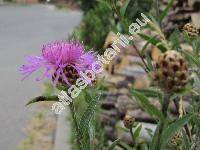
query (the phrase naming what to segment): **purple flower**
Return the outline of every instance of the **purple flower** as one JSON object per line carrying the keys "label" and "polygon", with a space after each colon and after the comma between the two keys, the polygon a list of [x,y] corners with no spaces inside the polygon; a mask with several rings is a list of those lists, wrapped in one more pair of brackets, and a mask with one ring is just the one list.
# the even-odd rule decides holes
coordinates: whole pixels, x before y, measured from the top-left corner
{"label": "purple flower", "polygon": [[80,42],[74,41],[55,41],[57,42],[52,42],[47,44],[42,47],[42,55],[40,56],[27,56],[26,59],[28,63],[29,64],[21,66],[20,71],[22,74],[24,79],[30,75],[37,70],[41,69],[42,68],[45,70],[43,74],[40,78],[36,78],[37,81],[39,81],[46,77],[51,78],[55,84],[58,82],[66,83],[66,84],[70,85],[74,82],[71,81],[76,79],[74,78],[78,78],[80,71],[84,71],[91,68],[92,63],[96,61],[96,60],[95,56],[93,52],[89,52],[85,53],[84,51],[84,47]]}

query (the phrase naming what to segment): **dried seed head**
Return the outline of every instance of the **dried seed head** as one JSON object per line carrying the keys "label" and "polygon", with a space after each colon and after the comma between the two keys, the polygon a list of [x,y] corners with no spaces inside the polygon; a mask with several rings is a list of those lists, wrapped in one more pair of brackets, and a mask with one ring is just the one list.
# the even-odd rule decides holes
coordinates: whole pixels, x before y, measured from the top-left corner
{"label": "dried seed head", "polygon": [[134,117],[130,115],[126,115],[123,120],[124,126],[129,129],[132,128],[133,125],[135,121],[135,118]]}
{"label": "dried seed head", "polygon": [[187,65],[187,63],[184,57],[182,57],[180,53],[176,51],[170,50],[172,51],[168,51],[163,54],[161,54],[156,62],[154,76],[154,80],[158,82],[160,86],[167,90],[177,91],[178,90],[185,86],[188,82],[189,78],[189,73]]}
{"label": "dried seed head", "polygon": [[174,146],[178,146],[181,142],[181,139],[182,137],[180,132],[177,132],[172,138],[170,141],[170,144]]}
{"label": "dried seed head", "polygon": [[184,25],[183,30],[191,37],[195,37],[200,36],[200,29],[196,27],[190,23],[188,23]]}

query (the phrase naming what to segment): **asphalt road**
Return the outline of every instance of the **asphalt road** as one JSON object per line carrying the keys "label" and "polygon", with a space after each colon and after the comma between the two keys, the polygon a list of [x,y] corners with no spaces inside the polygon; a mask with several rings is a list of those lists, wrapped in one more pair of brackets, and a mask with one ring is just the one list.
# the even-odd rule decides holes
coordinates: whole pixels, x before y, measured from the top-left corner
{"label": "asphalt road", "polygon": [[28,121],[29,121],[34,112],[34,107],[25,107],[26,102],[32,97],[37,96],[41,94],[41,82],[37,82],[33,79],[36,75],[31,77],[23,82],[20,80],[21,76],[19,72],[19,68],[24,62],[24,56],[31,54],[39,54],[40,52],[41,45],[50,41],[58,39],[65,39],[68,34],[72,32],[73,28],[79,24],[81,17],[81,13],[68,11],[58,10],[53,9],[53,7],[45,5],[33,5],[29,6],[9,5],[0,6],[0,150],[16,150],[17,146],[20,142],[25,136],[23,129]]}

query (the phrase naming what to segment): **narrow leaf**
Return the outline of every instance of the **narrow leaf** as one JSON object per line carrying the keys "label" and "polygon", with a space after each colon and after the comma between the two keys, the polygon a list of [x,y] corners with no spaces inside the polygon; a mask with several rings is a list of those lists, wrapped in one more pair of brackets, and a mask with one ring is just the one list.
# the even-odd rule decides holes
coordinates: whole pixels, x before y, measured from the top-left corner
{"label": "narrow leaf", "polygon": [[142,106],[145,110],[147,112],[152,116],[155,116],[161,118],[159,119],[163,119],[163,115],[160,110],[159,110],[153,105],[149,102],[148,98],[141,93],[136,91],[137,90],[132,90],[132,94],[136,99],[137,100],[139,101]]}
{"label": "narrow leaf", "polygon": [[168,13],[170,9],[173,5],[174,0],[170,0],[168,4],[162,13],[160,17],[160,21],[162,21]]}
{"label": "narrow leaf", "polygon": [[119,144],[120,140],[121,139],[117,139],[109,146],[108,150],[113,150],[115,147],[116,146]]}
{"label": "narrow leaf", "polygon": [[189,60],[191,60],[195,65],[196,63],[197,68],[198,67],[200,66],[200,60],[199,56],[196,56],[191,53],[187,51],[182,51],[186,56]]}
{"label": "narrow leaf", "polygon": [[192,45],[192,41],[188,34],[186,34],[188,33],[184,31],[183,34],[184,38],[188,44],[189,43],[191,45]]}
{"label": "narrow leaf", "polygon": [[161,139],[161,149],[167,142],[168,144],[168,142],[174,135],[177,131],[178,131],[191,119],[192,115],[190,114],[184,116],[183,117],[177,120],[173,123],[170,124],[163,132]]}
{"label": "narrow leaf", "polygon": [[136,129],[134,132],[133,137],[133,139],[137,139],[140,135],[141,130],[142,128],[142,124],[140,124]]}
{"label": "narrow leaf", "polygon": [[147,53],[146,56],[147,64],[148,70],[149,72],[153,71],[153,66],[152,61],[149,55]]}
{"label": "narrow leaf", "polygon": [[129,145],[122,141],[119,141],[119,144],[117,145],[119,145],[126,150],[133,150],[133,148],[129,146]]}
{"label": "narrow leaf", "polygon": [[160,102],[164,101],[163,100],[163,93],[160,91],[156,89],[134,89],[139,92],[140,92],[146,96],[149,97],[155,98],[159,98]]}
{"label": "narrow leaf", "polygon": [[147,49],[147,47],[150,43],[151,40],[157,36],[155,36],[153,37],[146,42],[141,51],[141,54],[144,54],[146,49]]}
{"label": "narrow leaf", "polygon": [[159,129],[161,125],[161,121],[159,121],[157,125],[157,127],[153,135],[150,147],[150,150],[155,150],[157,145],[157,143],[159,136]]}
{"label": "narrow leaf", "polygon": [[125,4],[121,7],[120,11],[121,17],[124,17],[125,14],[129,3],[130,3],[130,0],[126,0]]}
{"label": "narrow leaf", "polygon": [[193,48],[196,54],[199,54],[200,50],[200,37],[196,39],[192,42],[192,44]]}
{"label": "narrow leaf", "polygon": [[182,48],[180,46],[180,38],[179,31],[177,28],[170,36],[170,40],[172,44],[172,49],[180,50],[178,49]]}
{"label": "narrow leaf", "polygon": [[147,143],[142,143],[140,144],[141,150],[149,150]]}
{"label": "narrow leaf", "polygon": [[151,21],[158,26],[159,26],[159,23],[157,18],[151,14],[148,14],[148,19],[149,17]]}
{"label": "narrow leaf", "polygon": [[185,150],[189,150],[191,146],[190,141],[187,134],[186,134],[185,130],[182,130],[183,137],[184,145],[183,145]]}
{"label": "narrow leaf", "polygon": [[36,97],[27,103],[26,106],[27,106],[33,103],[45,101],[59,101],[58,97],[54,95],[55,96],[40,96]]}
{"label": "narrow leaf", "polygon": [[[164,52],[168,49],[166,47],[162,45],[162,43],[160,40],[156,39],[156,37],[152,37],[141,33],[137,34],[143,39],[147,41],[153,45],[158,47],[162,52]],[[161,43],[161,44],[157,45],[159,43]]]}

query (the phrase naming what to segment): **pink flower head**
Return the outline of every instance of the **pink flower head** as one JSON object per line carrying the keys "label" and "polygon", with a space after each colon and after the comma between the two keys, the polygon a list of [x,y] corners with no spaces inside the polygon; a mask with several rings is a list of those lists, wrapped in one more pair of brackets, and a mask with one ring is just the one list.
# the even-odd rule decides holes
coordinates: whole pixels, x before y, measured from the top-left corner
{"label": "pink flower head", "polygon": [[40,56],[27,56],[26,59],[28,63],[29,64],[21,66],[20,71],[22,74],[24,79],[40,68],[44,68],[45,70],[43,74],[40,78],[36,78],[36,80],[41,80],[46,77],[53,79],[55,85],[59,80],[63,80],[66,84],[71,85],[69,81],[69,77],[68,73],[71,71],[67,69],[72,67],[73,73],[75,69],[75,72],[79,75],[80,71],[84,71],[91,68],[92,63],[96,61],[96,60],[95,56],[93,52],[89,52],[85,53],[84,51],[84,47],[80,42],[74,41],[55,41],[57,42],[52,42],[47,44],[42,47],[42,55]]}

